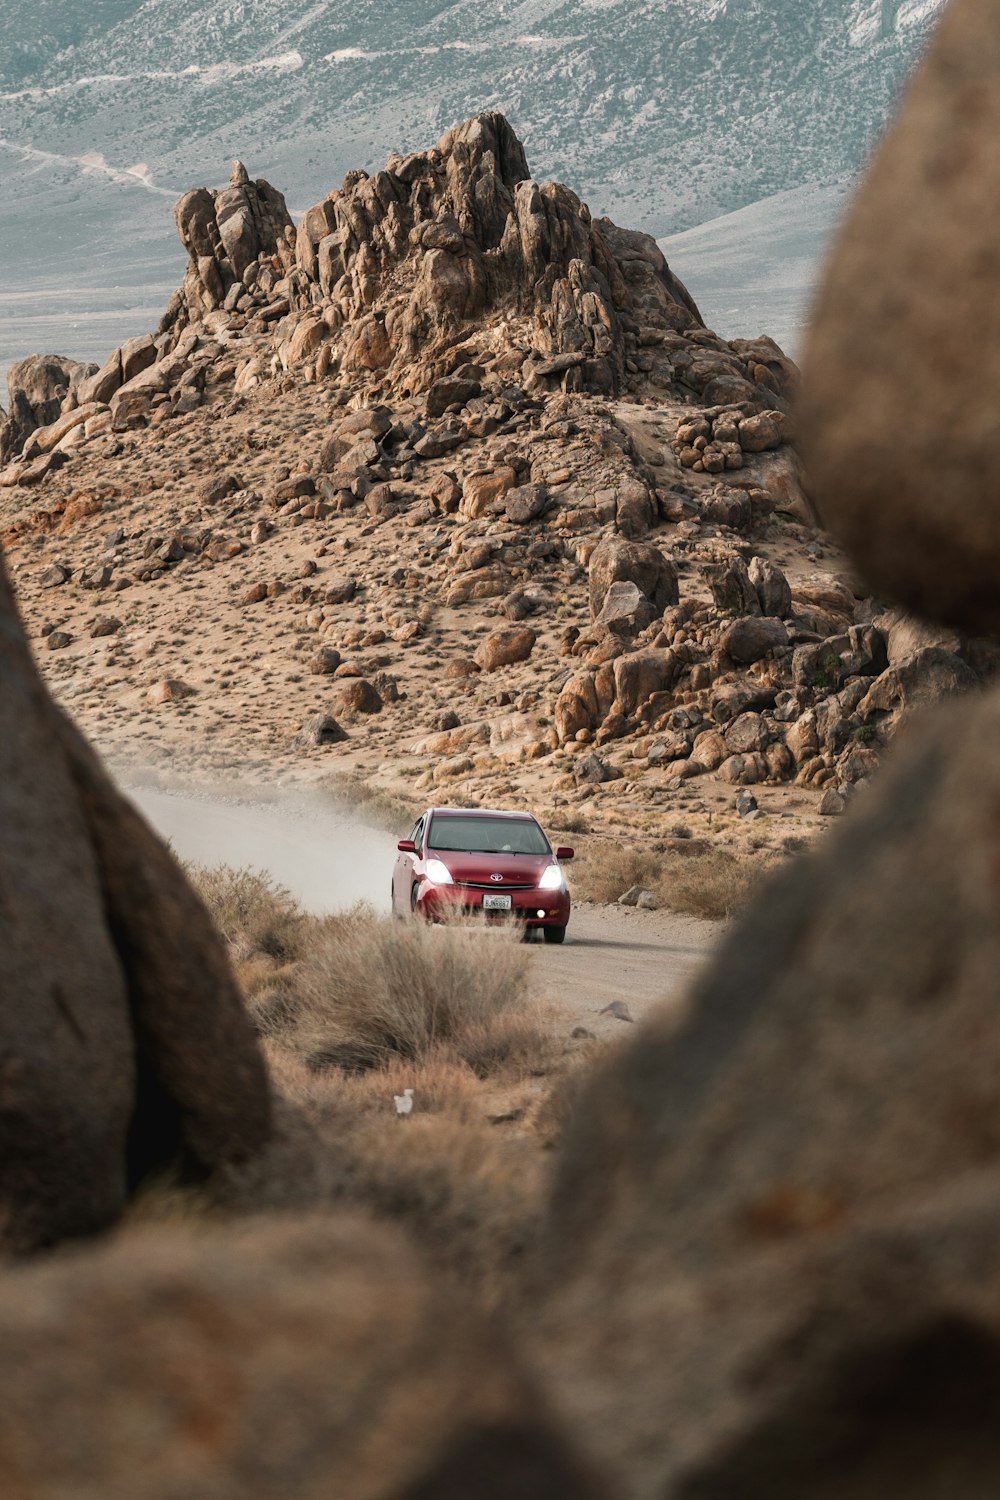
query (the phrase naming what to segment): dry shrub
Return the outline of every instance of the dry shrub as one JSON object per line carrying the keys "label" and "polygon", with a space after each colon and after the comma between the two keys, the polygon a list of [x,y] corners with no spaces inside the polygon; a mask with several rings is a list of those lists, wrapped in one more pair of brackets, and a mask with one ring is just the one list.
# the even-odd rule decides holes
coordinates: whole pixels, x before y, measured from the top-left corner
{"label": "dry shrub", "polygon": [[545,1074],[556,1066],[559,1049],[553,1037],[551,1017],[547,1008],[539,1003],[526,1003],[523,1007],[469,1023],[454,1041],[455,1050],[478,1078],[485,1079],[502,1075],[512,1081]]}
{"label": "dry shrub", "polygon": [[207,907],[215,925],[226,940],[237,959],[251,959],[261,954],[284,963],[299,956],[304,934],[310,920],[289,892],[261,872],[222,865],[212,868],[190,864],[185,867],[189,878]]}
{"label": "dry shrub", "polygon": [[593,844],[574,870],[572,880],[573,895],[579,900],[613,903],[635,885],[654,892],[661,907],[674,912],[711,920],[727,920],[746,904],[772,866],[772,861],[755,855],[720,848],[701,853],[672,853],[664,854],[607,843]]}
{"label": "dry shrub", "polygon": [[573,867],[571,878],[572,895],[579,900],[606,903],[616,902],[620,896],[636,885],[653,890],[662,862],[654,852],[618,844],[601,843],[591,846]]}
{"label": "dry shrub", "polygon": [[706,853],[688,856],[675,854],[664,856],[654,889],[662,905],[673,911],[706,919],[723,920],[730,918],[748,902],[773,865],[770,860],[718,849]]}
{"label": "dry shrub", "polygon": [[461,1056],[463,1037],[506,1014],[522,1011],[528,1002],[527,980],[530,957],[511,929],[399,922],[358,915],[330,924],[312,941],[296,976],[295,1044],[320,1066],[331,1065],[362,1071],[384,1066],[396,1058],[415,1059],[447,1043]]}

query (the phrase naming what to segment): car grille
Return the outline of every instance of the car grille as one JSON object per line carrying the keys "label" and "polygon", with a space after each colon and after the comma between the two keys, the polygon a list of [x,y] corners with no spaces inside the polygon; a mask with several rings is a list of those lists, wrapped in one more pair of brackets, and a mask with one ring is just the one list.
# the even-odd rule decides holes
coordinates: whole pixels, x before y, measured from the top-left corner
{"label": "car grille", "polygon": [[496,882],[476,882],[464,880],[456,882],[464,888],[502,893],[514,890],[532,890],[536,888],[535,884],[530,882],[516,882],[512,881]]}

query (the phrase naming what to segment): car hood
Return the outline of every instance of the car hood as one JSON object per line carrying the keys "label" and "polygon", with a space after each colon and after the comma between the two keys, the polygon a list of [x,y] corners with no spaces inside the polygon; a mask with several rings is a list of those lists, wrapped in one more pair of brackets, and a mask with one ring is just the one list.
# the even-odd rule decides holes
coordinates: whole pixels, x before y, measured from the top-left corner
{"label": "car hood", "polygon": [[[553,861],[553,856],[546,855],[461,853],[457,852],[428,850],[428,856],[442,861],[456,883],[472,883],[495,887],[499,891],[505,887],[537,885],[542,873]],[[498,874],[501,880],[493,879]]]}

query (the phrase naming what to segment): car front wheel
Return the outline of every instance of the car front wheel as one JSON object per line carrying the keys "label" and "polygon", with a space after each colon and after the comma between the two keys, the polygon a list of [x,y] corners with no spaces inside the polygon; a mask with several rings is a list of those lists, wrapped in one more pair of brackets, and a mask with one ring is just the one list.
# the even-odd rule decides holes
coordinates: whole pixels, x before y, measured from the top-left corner
{"label": "car front wheel", "polygon": [[562,944],[565,939],[567,930],[565,925],[560,926],[547,926],[542,929],[545,942],[551,944]]}

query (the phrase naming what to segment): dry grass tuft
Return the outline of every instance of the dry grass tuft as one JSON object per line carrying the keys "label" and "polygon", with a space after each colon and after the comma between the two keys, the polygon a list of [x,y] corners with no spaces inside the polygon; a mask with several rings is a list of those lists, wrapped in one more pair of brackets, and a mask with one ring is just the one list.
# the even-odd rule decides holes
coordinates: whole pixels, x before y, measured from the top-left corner
{"label": "dry grass tuft", "polygon": [[592,844],[571,869],[571,887],[575,899],[611,904],[632,887],[637,886],[653,889],[659,874],[661,861],[655,853],[624,845],[600,842]]}
{"label": "dry grass tuft", "polygon": [[764,858],[739,856],[720,849],[692,856],[668,855],[664,857],[655,890],[663,905],[674,911],[712,920],[730,919],[748,903],[772,867],[772,861]]}

